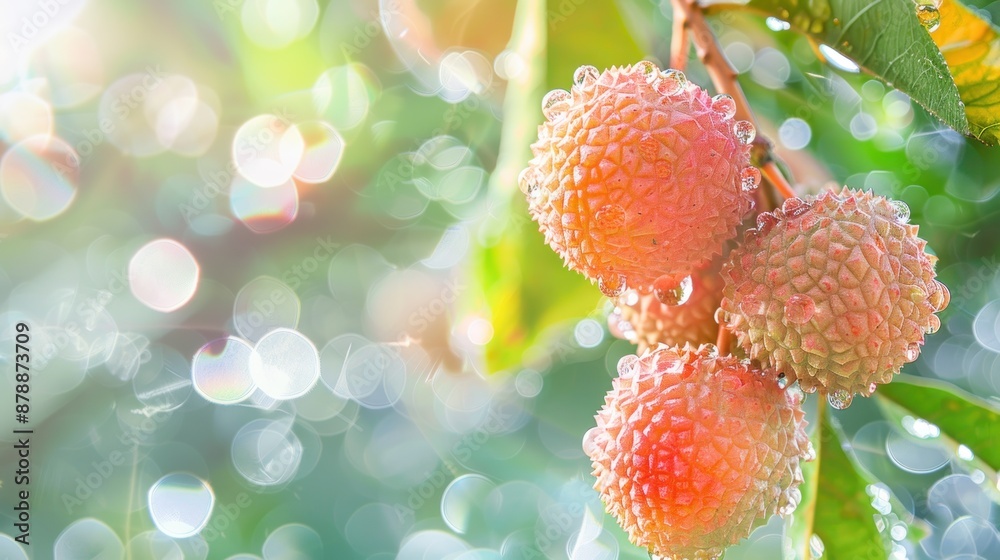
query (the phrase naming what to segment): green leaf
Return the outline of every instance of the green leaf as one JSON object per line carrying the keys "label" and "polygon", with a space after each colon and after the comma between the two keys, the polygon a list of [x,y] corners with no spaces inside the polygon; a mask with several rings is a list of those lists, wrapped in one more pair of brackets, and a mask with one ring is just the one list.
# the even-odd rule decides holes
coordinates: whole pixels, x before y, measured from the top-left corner
{"label": "green leaf", "polygon": [[921,418],[938,426],[943,434],[958,444],[965,445],[994,471],[1000,470],[1000,448],[995,443],[1000,440],[1000,409],[995,404],[967,393],[950,384],[935,380],[903,375],[899,375],[891,383],[879,387],[876,393],[877,402],[895,416],[899,416],[899,412],[907,413],[915,418]]}
{"label": "green leaf", "polygon": [[943,0],[939,6],[940,26],[929,34],[942,52],[956,83],[965,107],[970,127],[970,134],[982,141],[992,145],[1000,144],[1000,29],[955,0]]}
{"label": "green leaf", "polygon": [[967,134],[970,127],[961,103],[959,92],[943,56],[927,31],[919,23],[912,0],[815,0],[807,2],[796,0],[751,0],[746,6],[756,11],[788,21],[793,29],[850,57],[860,66],[889,85],[905,93],[931,113],[960,133]]}
{"label": "green leaf", "polygon": [[844,435],[831,417],[823,413],[825,402],[820,402],[818,417],[820,425],[815,428],[812,439],[817,452],[817,460],[803,465],[804,482],[800,487],[802,499],[786,529],[792,543],[794,559],[807,560],[814,558],[810,544],[814,534],[823,542],[823,558],[881,559],[887,556],[885,540],[876,528],[873,517],[877,512],[873,509],[866,489],[870,482],[856,466],[856,460],[842,446]]}

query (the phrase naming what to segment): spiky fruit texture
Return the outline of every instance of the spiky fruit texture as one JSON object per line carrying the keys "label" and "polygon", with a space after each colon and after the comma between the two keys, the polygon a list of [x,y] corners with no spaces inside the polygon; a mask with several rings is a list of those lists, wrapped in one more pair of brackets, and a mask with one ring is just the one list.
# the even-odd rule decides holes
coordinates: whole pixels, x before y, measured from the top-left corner
{"label": "spiky fruit texture", "polygon": [[661,344],[680,347],[686,343],[697,345],[715,342],[718,332],[718,325],[714,319],[721,300],[723,284],[717,267],[698,270],[691,275],[691,293],[687,300],[679,305],[664,305],[654,293],[641,294],[632,289],[618,298],[616,310],[609,315],[609,327],[613,333],[637,345],[640,354]]}
{"label": "spiky fruit texture", "polygon": [[[607,295],[617,294],[625,286],[647,292],[659,276],[683,277],[719,253],[725,241],[735,236],[736,228],[752,205],[752,196],[741,188],[741,173],[749,163],[749,150],[734,130],[730,98],[715,105],[706,91],[686,81],[679,73],[663,74],[650,62],[630,66],[582,74],[571,92],[547,96],[549,119],[538,128],[538,140],[531,146],[534,156],[518,180],[528,196],[530,212],[550,246],[573,268],[600,284]],[[739,121],[744,132],[749,122]]]}
{"label": "spiky fruit texture", "polygon": [[815,454],[806,435],[800,391],[784,391],[748,364],[731,356],[716,357],[714,345],[703,345],[697,349],[662,346],[640,358],[625,358],[596,418],[598,425],[586,434],[583,447],[592,460],[597,491],[634,543],[670,560],[715,558],[777,512],[788,514],[800,501],[801,460],[811,460]]}
{"label": "spiky fruit texture", "polygon": [[903,365],[916,359],[925,334],[936,331],[941,323],[933,313],[945,309],[950,298],[947,288],[933,278],[936,258],[925,253],[926,242],[917,237],[918,226],[907,224],[908,211],[904,205],[873,194],[845,189],[802,199],[787,199],[780,210],[759,215],[757,229],[749,232],[743,245],[733,252],[722,273],[726,283],[722,305],[729,325],[750,357],[786,376],[788,383],[797,380],[804,390],[836,394],[839,401],[858,393],[869,396],[877,384],[888,383]]}

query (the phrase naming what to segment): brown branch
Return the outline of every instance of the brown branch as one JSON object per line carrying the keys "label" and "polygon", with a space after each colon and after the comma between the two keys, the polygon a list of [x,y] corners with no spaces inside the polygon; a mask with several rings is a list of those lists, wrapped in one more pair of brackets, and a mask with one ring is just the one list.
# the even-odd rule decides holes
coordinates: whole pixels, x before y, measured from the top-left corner
{"label": "brown branch", "polygon": [[[738,74],[726,58],[714,33],[705,19],[705,15],[697,0],[671,0],[674,12],[674,34],[680,28],[690,31],[698,58],[702,62],[718,92],[730,95],[736,103],[736,118],[751,122],[758,131],[753,144],[753,152],[755,161],[782,199],[796,196],[790,185],[774,164],[771,157],[772,146],[769,140],[759,133],[759,125],[740,84],[737,79]],[[769,198],[762,193],[758,193],[758,202],[761,210],[768,210],[771,206]],[[677,55],[672,48],[672,61]]]}
{"label": "brown branch", "polygon": [[724,325],[719,326],[716,344],[719,355],[726,355],[730,354],[730,349],[733,336],[731,330]]}
{"label": "brown branch", "polygon": [[680,17],[675,13],[673,21],[671,41],[670,62],[670,67],[679,71],[685,71],[689,50],[689,44],[685,22],[686,18]]}
{"label": "brown branch", "polygon": [[778,168],[774,161],[768,161],[761,166],[761,170],[770,183],[774,186],[778,193],[784,198],[794,198],[797,196],[792,187]]}

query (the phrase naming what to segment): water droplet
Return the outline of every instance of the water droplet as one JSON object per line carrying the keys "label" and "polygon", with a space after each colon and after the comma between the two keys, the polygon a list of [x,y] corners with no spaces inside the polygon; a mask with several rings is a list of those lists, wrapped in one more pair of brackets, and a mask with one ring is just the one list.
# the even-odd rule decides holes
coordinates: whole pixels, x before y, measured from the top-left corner
{"label": "water droplet", "polygon": [[750,316],[763,314],[766,307],[763,301],[753,293],[746,294],[739,302],[738,306],[745,316],[749,317]]}
{"label": "water droplet", "polygon": [[893,208],[893,218],[899,223],[904,224],[908,223],[910,216],[910,210],[908,206],[905,202],[897,200],[891,200],[890,203]]}
{"label": "water droplet", "polygon": [[674,277],[666,275],[660,277],[655,280],[653,286],[654,294],[661,303],[668,306],[673,306],[682,305],[688,301],[693,290],[693,284],[690,276],[686,276],[679,281]]}
{"label": "water droplet", "polygon": [[778,224],[778,218],[773,213],[767,212],[763,212],[757,216],[756,223],[756,228],[759,234],[764,235],[770,232],[774,225]]}
{"label": "water droplet", "polygon": [[752,143],[756,136],[756,130],[753,124],[748,121],[742,120],[735,122],[733,130],[738,140],[745,145]]}
{"label": "water droplet", "polygon": [[596,426],[588,430],[585,434],[582,443],[583,450],[587,456],[592,458],[596,457],[600,450],[600,446],[598,442],[598,437],[602,430]]}
{"label": "water droplet", "polygon": [[804,390],[803,391],[808,394],[812,394],[816,392],[817,390],[817,386],[805,386],[801,388]]}
{"label": "water droplet", "polygon": [[712,110],[722,115],[723,119],[727,120],[733,118],[736,112],[736,103],[732,96],[725,94],[718,94],[712,98]]}
{"label": "water droplet", "polygon": [[626,216],[625,210],[622,206],[616,204],[606,205],[599,209],[595,215],[597,226],[603,230],[612,231],[617,230],[625,224]]}
{"label": "water droplet", "polygon": [[843,390],[838,390],[829,394],[827,398],[830,405],[834,408],[840,410],[848,408],[853,400],[853,396],[850,392]]}
{"label": "water droplet", "polygon": [[572,96],[568,91],[560,89],[554,89],[546,94],[542,101],[542,110],[543,114],[547,120],[554,120],[565,115],[569,108]]}
{"label": "water droplet", "polygon": [[660,72],[659,68],[652,62],[647,60],[642,60],[636,64],[633,68],[639,72],[648,84],[652,84],[659,78]]}
{"label": "water droplet", "polygon": [[680,93],[685,90],[688,84],[687,79],[682,71],[671,69],[667,69],[661,76],[657,83],[656,90],[661,94],[665,96],[672,96]]}
{"label": "water droplet", "polygon": [[799,198],[789,198],[784,201],[781,209],[785,216],[789,218],[797,217],[803,214],[811,208],[811,205]]}
{"label": "water droplet", "polygon": [[657,157],[661,146],[659,142],[651,136],[646,135],[640,140],[638,149],[641,157],[647,161],[654,161]]}
{"label": "water droplet", "polygon": [[627,354],[620,359],[617,365],[617,371],[619,376],[626,376],[633,368],[637,364],[639,360],[638,356],[634,354]]}
{"label": "water droplet", "polygon": [[936,311],[941,311],[947,307],[950,301],[950,292],[946,286],[941,282],[935,281],[936,287],[937,289],[932,292],[929,297],[929,301]]}
{"label": "water droplet", "polygon": [[877,388],[877,384],[875,383],[871,383],[868,388],[869,397],[872,393],[873,395]]}
{"label": "water droplet", "polygon": [[669,161],[663,160],[658,160],[654,165],[655,174],[658,178],[665,179],[669,179],[672,175],[672,166]]}
{"label": "water droplet", "polygon": [[574,84],[583,87],[587,87],[595,83],[599,79],[600,74],[597,68],[591,65],[583,65],[576,69],[574,73],[573,80]]}
{"label": "water droplet", "polygon": [[815,559],[818,559],[822,557],[825,551],[825,546],[823,542],[819,536],[814,533],[810,538],[809,545],[810,549],[811,557]]}
{"label": "water droplet", "polygon": [[761,173],[759,169],[753,166],[747,166],[741,170],[741,187],[743,191],[751,191],[758,187],[761,180]]}
{"label": "water droplet", "polygon": [[923,332],[928,335],[934,334],[939,330],[941,325],[940,320],[936,315],[931,315],[928,319],[928,324],[923,328]]}
{"label": "water droplet", "polygon": [[787,377],[783,374],[779,374],[777,380],[777,384],[779,388],[780,389],[784,390],[788,385],[788,381]]}
{"label": "water droplet", "polygon": [[625,289],[625,278],[621,275],[613,274],[609,276],[600,275],[598,279],[598,285],[601,292],[606,296],[610,298],[616,297],[622,294]]}
{"label": "water droplet", "polygon": [[533,189],[538,186],[538,171],[533,167],[529,166],[521,171],[518,177],[518,182],[521,192],[527,195],[531,193]]}
{"label": "water droplet", "polygon": [[714,319],[717,324],[722,325],[725,323],[728,323],[729,318],[729,314],[722,308],[720,307],[716,309],[714,315]]}
{"label": "water droplet", "polygon": [[795,383],[797,384],[793,384],[786,389],[786,395],[794,399],[800,403],[804,402],[806,397],[799,384]]}
{"label": "water droplet", "polygon": [[718,357],[719,353],[718,349],[716,345],[709,343],[705,343],[702,348],[702,355],[711,358]]}
{"label": "water droplet", "polygon": [[916,12],[918,19],[922,26],[930,32],[933,32],[938,29],[941,19],[940,11],[934,4],[918,4],[916,8]]}
{"label": "water droplet", "polygon": [[795,294],[786,301],[784,307],[784,316],[787,321],[794,324],[803,324],[809,322],[815,314],[816,308],[814,300],[809,296],[805,294]]}

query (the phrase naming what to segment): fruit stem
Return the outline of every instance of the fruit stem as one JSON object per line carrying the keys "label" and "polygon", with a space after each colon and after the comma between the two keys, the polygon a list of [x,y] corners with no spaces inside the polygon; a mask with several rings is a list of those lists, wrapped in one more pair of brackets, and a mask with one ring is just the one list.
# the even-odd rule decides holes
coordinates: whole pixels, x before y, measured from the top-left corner
{"label": "fruit stem", "polygon": [[761,170],[770,183],[774,186],[778,193],[784,198],[794,198],[797,196],[792,187],[782,173],[773,160],[765,163],[761,166]]}
{"label": "fruit stem", "polygon": [[720,325],[717,337],[716,346],[720,355],[727,355],[730,353],[730,349],[732,338],[732,332],[725,325]]}
{"label": "fruit stem", "polygon": [[[697,0],[671,0],[674,10],[674,29],[686,29],[690,31],[699,59],[705,67],[718,92],[730,95],[736,101],[736,118],[749,121],[757,128],[757,123],[744,93],[736,78],[738,74],[725,57],[715,36],[705,19]],[[672,63],[678,55],[672,51]]]}
{"label": "fruit stem", "polygon": [[690,46],[689,43],[686,26],[687,19],[679,16],[675,11],[672,28],[670,58],[670,67],[679,71],[685,71]]}

